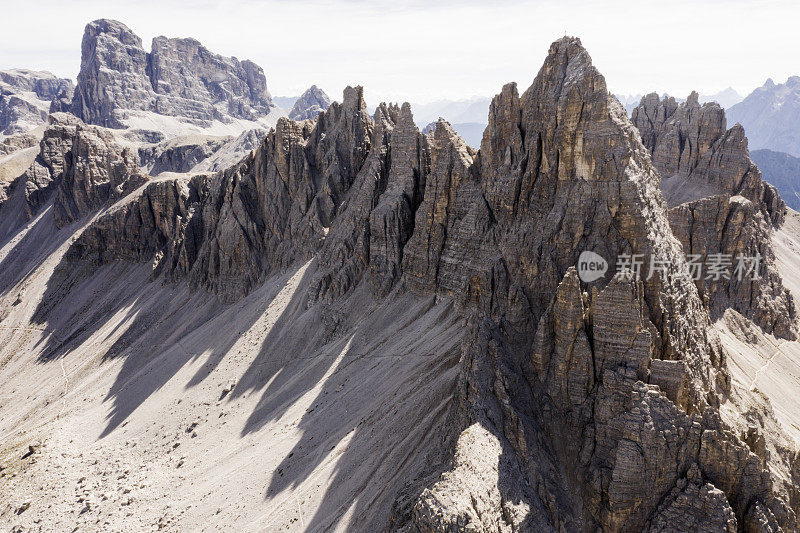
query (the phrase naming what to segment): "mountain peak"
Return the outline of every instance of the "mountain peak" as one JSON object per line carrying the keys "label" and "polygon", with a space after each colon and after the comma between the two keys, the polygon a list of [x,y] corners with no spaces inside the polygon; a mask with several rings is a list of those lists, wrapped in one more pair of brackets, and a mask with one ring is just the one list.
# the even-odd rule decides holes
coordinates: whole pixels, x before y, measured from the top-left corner
{"label": "mountain peak", "polygon": [[[212,173],[144,176],[140,157],[114,132],[56,113],[29,169],[0,194],[0,230],[26,228],[0,258],[0,378],[11,409],[1,424],[21,426],[20,448],[62,426],[23,471],[14,459],[10,501],[35,493],[33,511],[66,516],[75,504],[36,486],[73,486],[75,472],[87,472],[81,495],[110,479],[137,485],[127,504],[140,519],[185,529],[241,511],[243,527],[425,531],[498,530],[553,531],[713,530],[755,530],[763,522],[795,530],[794,496],[768,469],[783,476],[800,461],[778,447],[781,432],[755,403],[761,395],[730,377],[718,318],[773,326],[793,309],[770,265],[769,225],[781,221],[782,202],[749,161],[742,128],[727,130],[721,107],[649,94],[629,120],[577,37],[553,41],[543,65],[522,95],[515,83],[506,84],[492,100],[480,150],[471,149],[444,118],[430,135],[418,132],[410,104],[380,104],[370,119],[361,86],[344,88],[341,105],[312,85],[293,106],[302,122],[284,118],[235,164]],[[123,123],[129,113],[167,113],[198,122],[256,115],[266,107],[264,77],[254,64],[213,56],[194,40],[157,38],[149,55],[117,25],[100,23],[113,31],[87,39],[77,109]],[[765,282],[691,279],[686,253],[759,253],[765,260]],[[191,522],[153,502],[202,470],[225,508],[205,505]],[[86,501],[92,523],[117,507]],[[663,185],[670,180],[695,196],[676,200]],[[67,439],[81,434],[76,422],[91,429],[88,438],[67,447]],[[309,497],[296,491],[305,482],[326,495]],[[187,476],[162,476],[165,467],[183,469]],[[140,484],[139,479],[163,479],[171,486]],[[385,456],[385,468],[375,468],[374,454]],[[51,418],[39,427],[31,423],[41,413]],[[289,494],[292,516],[280,509]]]}
{"label": "mountain peak", "polygon": [[320,112],[325,110],[330,106],[331,102],[329,96],[315,85],[313,85],[303,93],[296,101],[288,116],[293,120],[299,121],[316,117]]}
{"label": "mountain peak", "polygon": [[726,110],[729,122],[739,122],[745,128],[751,149],[756,150],[767,148],[800,157],[800,140],[797,134],[797,117],[800,112],[800,76],[790,76],[785,83],[776,84],[771,77],[760,87],[756,89],[743,100]]}
{"label": "mountain peak", "polygon": [[124,45],[142,47],[142,40],[127,26],[122,22],[112,19],[97,19],[87,24],[84,33],[84,40],[97,38],[99,35],[104,34],[119,40]]}
{"label": "mountain peak", "polygon": [[147,53],[143,48],[141,39],[123,23],[108,19],[99,19],[87,24],[82,41],[81,67],[76,90],[71,105],[71,111],[86,122],[116,128],[124,127],[129,116],[150,113],[176,117],[181,120],[202,126],[209,126],[213,121],[230,122],[235,118],[255,121],[268,114],[272,106],[263,70],[252,62],[216,55],[206,49],[196,39],[157,37],[153,39],[151,52]]}
{"label": "mountain peak", "polygon": [[588,52],[583,46],[580,39],[576,37],[568,37],[566,36],[550,44],[548,55],[540,72],[556,66],[569,67],[570,72],[574,74],[585,68],[592,67],[592,61]]}

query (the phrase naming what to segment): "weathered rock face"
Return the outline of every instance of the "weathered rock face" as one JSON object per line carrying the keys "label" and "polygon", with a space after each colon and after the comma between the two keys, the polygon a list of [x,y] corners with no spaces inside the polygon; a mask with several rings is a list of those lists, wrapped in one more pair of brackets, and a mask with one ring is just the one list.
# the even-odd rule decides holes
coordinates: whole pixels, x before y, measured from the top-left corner
{"label": "weathered rock face", "polygon": [[[14,230],[13,226],[33,217],[49,202],[53,200],[53,217],[57,226],[62,227],[87,215],[114,200],[122,197],[146,182],[147,177],[140,172],[138,159],[132,149],[119,147],[109,132],[97,127],[87,126],[72,115],[61,113],[51,114],[50,123],[40,143],[40,151],[32,166],[11,184],[7,200],[0,207],[0,218],[3,222],[4,233]],[[5,215],[5,211],[17,213],[17,220]],[[17,202],[20,209],[14,211],[12,202]]]}
{"label": "weathered rock face", "polygon": [[232,117],[253,120],[268,113],[272,105],[263,70],[252,62],[223,57],[210,52],[195,40],[157,37],[153,40],[151,53],[145,53],[140,38],[124,25],[116,21],[101,19],[88,24],[83,37],[81,69],[71,111],[86,122],[115,128],[122,127],[127,110],[150,111],[207,126],[213,120],[229,121]]}
{"label": "weathered rock face", "polygon": [[[225,299],[235,299],[245,294],[277,268],[284,267],[299,259],[308,257],[320,247],[370,149],[371,122],[367,113],[361,89],[347,88],[342,104],[335,104],[311,124],[282,119],[257,150],[233,167],[211,177],[200,177],[188,197],[199,198],[200,203],[186,227],[187,236],[169,250],[156,250],[145,247],[150,253],[163,252],[163,264],[170,277],[187,278],[192,285],[217,292]],[[110,237],[111,233],[76,241],[73,257],[96,257],[97,246]],[[136,227],[132,227],[132,238],[149,239]],[[105,227],[121,227],[118,223],[100,223]],[[126,218],[124,211],[107,215]],[[128,257],[122,252],[118,258]]]}
{"label": "weathered rock face", "polygon": [[202,162],[209,158],[224,146],[234,139],[230,137],[220,137],[196,135],[175,138],[158,144],[139,148],[138,153],[141,166],[149,175],[156,176],[164,172],[171,172],[182,173],[189,172]]}
{"label": "weathered rock face", "polygon": [[762,180],[758,169],[749,158],[744,130],[737,124],[727,131],[724,110],[715,103],[699,104],[697,93],[692,93],[685,102],[679,105],[669,96],[662,101],[653,93],[644,97],[638,107],[633,111],[631,120],[639,130],[645,147],[651,152],[653,163],[662,176],[662,188],[670,207],[710,196],[722,194],[743,196],[756,204],[770,223],[777,224],[783,220],[785,205],[774,188]]}
{"label": "weathered rock face", "polygon": [[321,112],[327,109],[330,105],[331,101],[327,94],[315,85],[313,85],[303,93],[295,103],[288,115],[290,119],[298,121],[315,118]]}
{"label": "weathered rock face", "polygon": [[73,84],[71,80],[58,78],[49,72],[38,72],[20,69],[5,71],[0,71],[0,133],[7,135],[26,132],[46,122],[50,103],[60,94],[70,94],[73,89]]}
{"label": "weathered rock face", "polygon": [[162,36],[153,39],[151,52],[149,56],[149,74],[151,83],[158,96],[156,100],[156,111],[161,114],[179,116],[202,122],[207,122],[214,119],[224,120],[226,116],[254,120],[269,113],[272,104],[263,70],[251,61],[239,61],[235,58],[227,58],[212,53],[194,39],[170,39]]}
{"label": "weathered rock face", "polygon": [[[494,99],[480,152],[469,148],[443,120],[430,135],[417,131],[409,106],[380,105],[370,120],[360,88],[346,88],[343,99],[311,121],[281,120],[257,150],[235,166],[215,175],[154,181],[92,222],[71,246],[65,268],[77,261],[152,260],[155,273],[215,292],[232,302],[282,267],[313,257],[318,265],[310,285],[310,305],[335,302],[366,282],[376,297],[407,290],[453,300],[466,321],[458,381],[444,444],[452,461],[431,466],[432,478],[411,481],[396,504],[390,527],[404,531],[593,530],[663,530],[679,518],[687,528],[709,525],[720,530],[797,529],[800,525],[788,495],[790,482],[779,476],[720,418],[719,405],[731,387],[723,352],[698,289],[684,274],[687,267],[648,150],[577,39],[565,38],[554,43],[538,76],[522,96],[511,83]],[[659,258],[667,267],[639,280],[613,275],[624,253]],[[612,269],[602,278],[584,283],[575,267],[581,253],[590,249],[609,260]]]}
{"label": "weathered rock face", "polygon": [[[530,89],[520,97],[512,84],[492,101],[489,124],[475,165],[460,151],[462,163],[442,181],[428,179],[414,234],[405,249],[404,265],[409,283],[456,295],[485,318],[471,325],[461,395],[465,428],[478,422],[508,447],[500,456],[501,501],[516,502],[517,511],[504,506],[486,511],[480,522],[502,521],[512,528],[581,530],[593,523],[609,529],[642,530],[660,501],[687,470],[697,449],[689,438],[693,423],[686,413],[708,409],[704,392],[725,383],[718,344],[703,331],[709,321],[691,284],[672,273],[639,283],[603,280],[586,286],[569,270],[583,250],[592,250],[612,260],[625,252],[663,257],[681,267],[680,247],[670,231],[656,173],[629,122],[577,40],[566,39],[552,45],[548,59]],[[464,525],[459,506],[443,506],[439,493],[448,492],[459,472],[450,469],[431,490],[436,497],[422,497],[410,515],[411,530],[427,530],[423,517],[439,516],[435,530],[455,530]],[[474,479],[463,503],[480,496],[483,485]],[[662,364],[651,374],[652,362],[663,359],[675,362]],[[700,430],[694,429],[694,443],[699,443]],[[649,475],[640,476],[646,463]]]}
{"label": "weathered rock face", "polygon": [[136,198],[122,207],[112,209],[83,232],[79,242],[69,251],[69,257],[88,259],[101,263],[122,259],[135,262],[152,260],[154,272],[161,273],[165,256],[182,259],[182,248],[192,250],[192,228],[188,225],[194,223],[201,194],[207,194],[207,184],[203,175],[192,178],[182,177],[150,182]]}
{"label": "weathered rock face", "polygon": [[[661,187],[671,207],[669,217],[673,231],[681,242],[685,252],[703,258],[727,258],[729,274],[721,278],[704,272],[695,282],[715,318],[720,318],[726,309],[732,308],[751,319],[767,331],[785,337],[794,338],[794,306],[774,267],[774,255],[770,242],[771,226],[782,223],[786,208],[775,188],[762,180],[758,169],[749,158],[744,130],[738,124],[726,131],[725,112],[716,104],[699,105],[696,92],[691,94],[687,100],[679,105],[671,98],[660,100],[656,94],[647,95],[632,113],[632,121],[639,128],[644,145],[652,152],[653,163],[663,176]],[[736,273],[738,257],[760,257],[760,263],[756,274]]]}
{"label": "weathered rock face", "polygon": [[233,166],[246,156],[251,152],[259,147],[268,134],[267,130],[260,128],[255,128],[245,131],[229,141],[207,158],[194,167],[192,171],[199,172],[207,172],[211,173],[224,170]]}
{"label": "weathered rock face", "polygon": [[72,112],[87,123],[110,127],[121,127],[122,113],[117,110],[138,109],[151,111],[155,109],[155,93],[147,75],[148,57],[142,46],[141,39],[122,23],[116,21],[102,19],[87,23],[81,45],[81,66],[72,104]]}

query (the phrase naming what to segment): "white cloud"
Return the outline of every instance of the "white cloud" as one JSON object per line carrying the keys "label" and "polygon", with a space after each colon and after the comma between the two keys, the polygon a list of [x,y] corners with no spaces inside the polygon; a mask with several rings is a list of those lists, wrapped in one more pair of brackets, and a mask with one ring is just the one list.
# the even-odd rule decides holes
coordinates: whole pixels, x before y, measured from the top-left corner
{"label": "white cloud", "polygon": [[800,19],[800,4],[786,1],[634,2],[582,2],[574,0],[487,3],[477,2],[296,1],[238,0],[234,2],[147,0],[134,3],[105,0],[30,1],[5,8],[0,41],[0,68],[21,67],[46,69],[73,78],[79,68],[81,35],[86,22],[101,17],[120,19],[142,37],[146,48],[154,35],[193,36],[217,53],[252,59],[264,67],[273,95],[297,94],[314,82],[338,97],[346,84],[364,84],[370,103],[382,99],[424,101],[495,94],[507,81],[517,81],[522,89],[528,86],[540,66],[550,42],[566,33],[580,36],[612,90],[628,94],[658,90],[685,96],[692,88],[708,94],[731,85],[745,94],[771,77],[780,82],[799,71],[796,58],[800,38],[794,27]]}

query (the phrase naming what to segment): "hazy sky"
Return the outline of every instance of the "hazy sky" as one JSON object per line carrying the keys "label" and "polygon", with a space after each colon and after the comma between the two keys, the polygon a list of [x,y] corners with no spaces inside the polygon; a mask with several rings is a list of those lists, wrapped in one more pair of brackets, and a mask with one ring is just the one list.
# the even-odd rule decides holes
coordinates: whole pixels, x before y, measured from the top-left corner
{"label": "hazy sky", "polygon": [[125,23],[142,38],[147,50],[153,36],[195,37],[215,53],[252,59],[264,68],[271,93],[277,96],[298,94],[314,82],[338,99],[345,84],[364,84],[368,101],[407,100],[418,102],[495,94],[507,81],[517,81],[523,90],[531,83],[552,41],[566,34],[580,36],[612,91],[625,94],[658,91],[683,96],[693,89],[709,94],[730,86],[745,94],[771,77],[778,83],[800,72],[800,1],[738,1],[583,2],[574,0],[478,2],[296,1],[238,0],[227,2],[208,0],[144,0],[120,2],[109,0],[2,0],[3,20],[0,24],[0,68],[22,67],[46,70],[74,79],[79,69],[81,37],[85,23],[96,18],[115,18]]}

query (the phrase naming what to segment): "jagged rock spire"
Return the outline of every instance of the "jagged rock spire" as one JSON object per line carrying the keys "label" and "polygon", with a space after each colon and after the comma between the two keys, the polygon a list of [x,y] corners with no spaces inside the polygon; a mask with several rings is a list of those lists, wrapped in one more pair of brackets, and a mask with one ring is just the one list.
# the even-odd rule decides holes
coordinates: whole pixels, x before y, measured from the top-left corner
{"label": "jagged rock spire", "polygon": [[762,180],[760,171],[750,159],[744,129],[738,124],[727,130],[724,110],[716,103],[700,104],[694,91],[684,103],[679,104],[671,97],[661,100],[655,93],[645,96],[632,114],[632,120],[641,133],[643,142],[652,154],[653,163],[662,176],[661,187],[671,207],[669,214],[671,227],[688,255],[729,257],[734,269],[737,257],[759,257],[760,263],[757,278],[733,276],[729,279],[709,280],[702,276],[696,281],[699,291],[708,302],[713,318],[720,318],[729,307],[750,318],[767,331],[785,337],[793,338],[795,311],[791,296],[784,287],[774,265],[774,254],[770,240],[773,225],[781,224],[787,208],[775,188]]}
{"label": "jagged rock spire", "polygon": [[[155,272],[213,291],[229,302],[241,297],[283,267],[314,258],[307,305],[334,305],[368,282],[377,299],[396,292],[449,299],[467,323],[440,468],[445,472],[435,479],[413,479],[404,494],[417,494],[399,504],[392,525],[413,530],[460,530],[470,525],[522,530],[642,530],[681,515],[689,529],[705,523],[748,529],[765,522],[795,527],[798,517],[760,459],[725,422],[718,408],[730,385],[722,350],[696,286],[685,277],[684,251],[672,231],[658,173],[641,139],[578,39],[566,38],[554,42],[540,72],[522,96],[511,83],[494,99],[480,152],[470,149],[443,120],[431,135],[418,132],[409,106],[381,105],[370,120],[361,87],[345,89],[343,100],[309,121],[280,120],[261,147],[234,167],[213,176],[199,176],[188,182],[155,181],[124,205],[98,216],[71,245],[68,261],[127,258],[152,259]],[[666,268],[637,281],[613,276],[624,255],[664,261]],[[575,265],[583,251],[593,251],[609,261],[608,275],[586,281],[577,276]],[[703,489],[705,496],[698,502],[686,498]]]}

